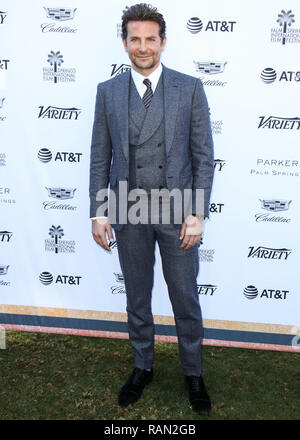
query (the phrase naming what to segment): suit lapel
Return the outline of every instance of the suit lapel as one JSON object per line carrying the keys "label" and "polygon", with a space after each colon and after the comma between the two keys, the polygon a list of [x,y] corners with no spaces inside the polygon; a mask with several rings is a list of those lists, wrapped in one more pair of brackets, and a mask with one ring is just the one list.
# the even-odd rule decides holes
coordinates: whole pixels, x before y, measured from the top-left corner
{"label": "suit lapel", "polygon": [[129,147],[128,124],[128,118],[129,96],[129,91],[130,71],[127,71],[119,77],[117,81],[115,81],[115,86],[113,91],[112,98],[114,101],[114,110],[119,130],[121,147],[123,149],[124,155],[129,163]]}
{"label": "suit lapel", "polygon": [[174,136],[175,130],[176,118],[178,109],[180,93],[180,81],[178,76],[174,75],[173,71],[163,66],[164,97],[164,103],[165,125],[165,140],[166,154],[168,154],[171,148]]}
{"label": "suit lapel", "polygon": [[141,130],[147,111],[137,90],[134,82],[131,76],[130,86],[129,97],[129,116],[139,130]]}

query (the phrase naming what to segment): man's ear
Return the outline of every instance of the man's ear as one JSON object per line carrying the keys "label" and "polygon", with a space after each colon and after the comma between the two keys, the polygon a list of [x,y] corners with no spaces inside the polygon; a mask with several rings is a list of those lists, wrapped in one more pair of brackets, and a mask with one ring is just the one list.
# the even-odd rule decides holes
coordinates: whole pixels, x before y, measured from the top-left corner
{"label": "man's ear", "polygon": [[127,43],[126,39],[122,39],[123,45],[126,52],[128,51],[127,44]]}

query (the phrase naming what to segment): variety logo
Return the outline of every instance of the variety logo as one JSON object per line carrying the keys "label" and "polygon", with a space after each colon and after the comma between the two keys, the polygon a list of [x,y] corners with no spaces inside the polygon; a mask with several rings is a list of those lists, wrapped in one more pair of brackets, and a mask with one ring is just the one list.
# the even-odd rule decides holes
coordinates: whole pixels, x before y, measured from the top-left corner
{"label": "variety logo", "polygon": [[10,60],[6,59],[0,59],[0,70],[3,70],[7,71],[8,69],[8,65],[10,62]]}
{"label": "variety logo", "polygon": [[46,119],[65,120],[78,120],[78,118],[81,113],[81,109],[75,108],[76,107],[70,108],[65,108],[50,106],[47,107],[43,106],[39,106],[40,112],[39,110],[38,118]]}
{"label": "variety logo", "polygon": [[[74,198],[74,194],[76,190],[76,188],[69,188],[56,187],[52,188],[46,188],[48,192],[48,196],[55,199],[61,200],[65,200]],[[52,209],[68,211],[75,211],[77,208],[77,206],[71,205],[68,203],[62,203],[55,201],[44,201],[43,204],[44,210],[48,210]]]}
{"label": "variety logo", "polygon": [[217,287],[216,285],[208,284],[198,284],[197,286],[198,290],[198,294],[201,295],[213,296],[217,289]]}
{"label": "variety logo", "polygon": [[51,51],[49,55],[47,60],[51,67],[43,67],[43,81],[51,81],[55,83],[62,82],[75,82],[76,76],[76,69],[72,68],[59,68],[64,63],[63,56],[59,51],[55,52]]}
{"label": "variety logo", "polygon": [[[280,82],[284,81],[285,82],[294,82],[292,81],[299,82],[300,80],[300,71],[282,71],[280,75],[279,76],[278,81]],[[263,82],[267,84],[269,84],[274,83],[277,77],[277,73],[274,68],[267,67],[269,68],[266,68],[262,71],[260,76]]]}
{"label": "variety logo", "polygon": [[[0,276],[7,275],[8,271],[9,265],[6,265],[0,264]],[[10,282],[6,281],[5,281],[2,279],[0,279],[0,286],[10,286]]]}
{"label": "variety logo", "polygon": [[256,168],[250,169],[250,174],[253,175],[267,176],[269,175],[273,176],[292,177],[299,177],[299,167],[300,165],[298,160],[281,159],[258,158],[256,161]]}
{"label": "variety logo", "polygon": [[225,160],[215,159],[214,162],[214,169],[216,169],[218,171],[222,171],[223,168],[226,163],[226,161]]}
{"label": "variety logo", "polygon": [[211,20],[207,22],[207,24],[203,23],[201,19],[198,17],[191,17],[187,22],[186,26],[189,32],[193,34],[197,34],[203,30],[205,31],[222,32],[233,32],[234,30],[234,26],[236,23],[236,21],[215,20]]}
{"label": "variety logo", "polygon": [[[262,209],[269,211],[273,213],[280,212],[288,210],[291,202],[291,200],[268,199],[260,200]],[[269,222],[286,223],[290,223],[291,219],[283,216],[277,216],[272,214],[266,213],[259,213],[255,214],[255,218],[256,222]]]}
{"label": "variety logo", "polygon": [[287,11],[282,10],[280,14],[278,14],[277,21],[279,28],[271,28],[271,43],[280,43],[284,45],[288,43],[300,43],[300,30],[291,26],[295,23],[294,15],[291,10]]}
{"label": "variety logo", "polygon": [[[44,7],[46,14],[47,18],[60,23],[65,21],[69,21],[74,19],[76,9],[70,8],[48,8]],[[42,23],[41,28],[43,33],[51,32],[62,33],[67,33],[72,34],[76,33],[78,29],[67,26],[56,25],[55,23]]]}
{"label": "variety logo", "polygon": [[[213,75],[223,73],[225,69],[227,62],[221,63],[223,62],[198,62],[194,61],[195,67],[197,72],[207,75]],[[201,81],[202,81],[203,85],[212,86],[219,86],[223,87],[228,83],[217,80],[213,80],[207,79],[204,77],[200,77]]]}
{"label": "variety logo", "polygon": [[117,64],[111,64],[112,68],[111,75],[109,76],[113,77],[117,76],[131,69],[131,66],[127,64],[122,64],[118,66]]}
{"label": "variety logo", "polygon": [[274,116],[259,116],[260,122],[259,120],[258,128],[263,128],[279,130],[299,130],[300,128],[300,118],[296,117],[291,118],[287,118]]}
{"label": "variety logo", "polygon": [[45,250],[48,251],[55,251],[53,252],[57,254],[60,253],[74,253],[75,251],[75,241],[73,240],[61,240],[64,235],[64,230],[60,227],[62,226],[56,226],[52,225],[52,226],[49,230],[49,234],[51,237],[51,239],[46,239],[45,242]]}
{"label": "variety logo", "polygon": [[11,189],[7,187],[0,187],[0,203],[11,204],[15,204],[16,202],[16,200],[9,197],[11,192]]}
{"label": "variety logo", "polygon": [[248,254],[248,258],[268,259],[269,260],[287,260],[290,255],[293,251],[290,249],[282,248],[282,249],[263,247],[265,246],[257,246],[259,247],[250,246],[249,248],[250,250]]}
{"label": "variety logo", "polygon": [[244,289],[243,293],[246,298],[250,300],[252,300],[258,297],[259,298],[273,299],[277,300],[279,299],[284,300],[288,299],[287,294],[291,293],[287,290],[271,289],[265,289],[265,288],[260,291],[254,286],[253,285],[249,285]]}
{"label": "variety logo", "polygon": [[8,242],[10,241],[13,234],[14,233],[5,230],[1,231],[0,229],[0,242]]}
{"label": "variety logo", "polygon": [[[79,163],[83,154],[84,153],[64,152],[56,152],[55,156],[54,157],[54,161],[64,162]],[[41,148],[38,152],[37,156],[40,161],[44,163],[48,163],[52,160],[53,156],[52,151],[47,148]]]}
{"label": "variety logo", "polygon": [[44,285],[49,285],[53,283],[58,284],[65,285],[78,286],[80,283],[81,278],[82,280],[82,276],[70,275],[57,275],[54,281],[54,279],[53,275],[49,272],[45,271],[40,274],[39,277],[40,282]]}
{"label": "variety logo", "polygon": [[4,20],[6,19],[7,15],[7,13],[3,11],[0,11],[0,25],[4,24]]}

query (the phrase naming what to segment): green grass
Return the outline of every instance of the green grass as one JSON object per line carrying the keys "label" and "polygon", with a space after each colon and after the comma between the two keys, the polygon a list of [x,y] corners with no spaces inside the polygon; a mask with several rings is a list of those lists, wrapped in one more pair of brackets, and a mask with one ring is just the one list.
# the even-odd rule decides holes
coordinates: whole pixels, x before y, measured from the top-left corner
{"label": "green grass", "polygon": [[[119,390],[133,369],[132,352],[128,340],[118,340],[24,332],[6,332],[6,349],[0,351],[0,420],[190,420],[202,418],[194,413],[188,403],[176,344],[156,343],[155,349],[154,380],[144,391],[142,397],[135,405],[122,409],[116,404]],[[219,420],[295,420],[299,419],[300,386],[299,353],[293,353],[203,346],[203,376],[212,401],[212,411],[209,420]]]}

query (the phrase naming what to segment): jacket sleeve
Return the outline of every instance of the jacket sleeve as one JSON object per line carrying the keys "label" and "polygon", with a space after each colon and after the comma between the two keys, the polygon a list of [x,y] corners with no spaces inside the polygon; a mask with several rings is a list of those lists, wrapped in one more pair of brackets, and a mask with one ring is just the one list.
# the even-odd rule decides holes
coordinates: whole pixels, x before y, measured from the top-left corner
{"label": "jacket sleeve", "polygon": [[[192,113],[190,135],[190,146],[192,157],[193,186],[192,197],[192,212],[201,216],[209,217],[209,204],[214,172],[214,161],[213,142],[211,130],[210,113],[206,97],[201,80],[199,78],[196,82],[193,98],[192,107]],[[196,190],[198,189],[203,190],[203,203],[200,207],[198,202],[196,205]]]}
{"label": "jacket sleeve", "polygon": [[97,217],[97,210],[107,199],[107,198],[102,201],[97,201],[97,194],[99,190],[108,189],[109,176],[112,154],[111,140],[106,117],[103,90],[101,90],[101,84],[99,84],[97,90],[94,120],[92,134],[90,161],[90,179],[89,184],[90,206],[90,217]]}

